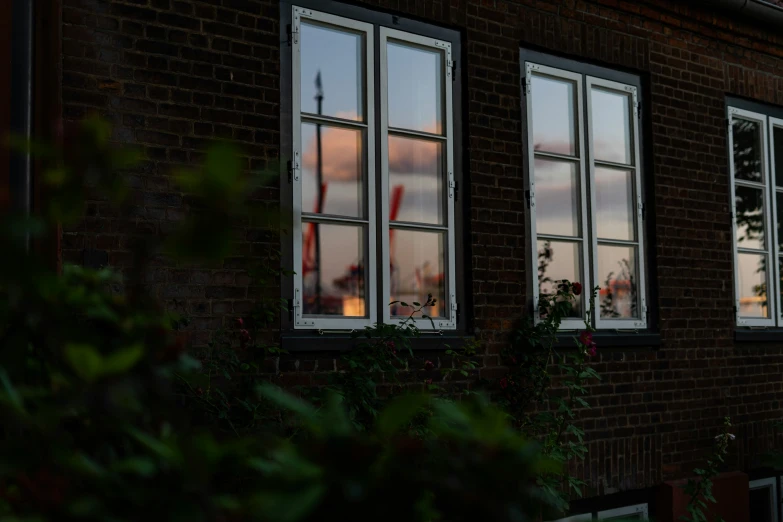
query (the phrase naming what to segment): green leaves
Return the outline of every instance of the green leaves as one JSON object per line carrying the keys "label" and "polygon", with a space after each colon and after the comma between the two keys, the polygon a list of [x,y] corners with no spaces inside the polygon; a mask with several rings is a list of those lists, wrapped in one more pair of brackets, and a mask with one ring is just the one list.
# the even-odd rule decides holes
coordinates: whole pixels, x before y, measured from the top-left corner
{"label": "green leaves", "polygon": [[408,425],[417,414],[430,403],[431,399],[427,396],[422,394],[411,394],[397,397],[388,402],[383,410],[378,416],[376,420],[376,433],[382,438],[386,439],[390,438],[397,433],[404,427]]}
{"label": "green leaves", "polygon": [[143,356],[145,352],[143,345],[139,344],[118,350],[105,357],[101,355],[95,347],[86,344],[70,343],[65,346],[64,355],[74,372],[82,379],[89,382],[108,375],[123,373],[131,369]]}

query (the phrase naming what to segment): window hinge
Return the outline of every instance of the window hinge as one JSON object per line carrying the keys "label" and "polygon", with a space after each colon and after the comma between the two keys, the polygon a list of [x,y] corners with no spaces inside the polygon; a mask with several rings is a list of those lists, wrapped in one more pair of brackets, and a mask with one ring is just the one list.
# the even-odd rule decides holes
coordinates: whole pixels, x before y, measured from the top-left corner
{"label": "window hinge", "polygon": [[455,322],[458,323],[459,323],[460,319],[460,308],[459,303],[456,303],[455,308]]}
{"label": "window hinge", "polygon": [[527,92],[526,91],[526,78],[524,75],[521,79],[521,91],[523,96],[526,96]]}
{"label": "window hinge", "polygon": [[287,160],[288,183],[290,184],[292,183],[293,175],[293,164],[291,160]]}
{"label": "window hinge", "polygon": [[289,321],[292,322],[294,321],[294,303],[293,299],[288,299],[287,302],[287,306]]}
{"label": "window hinge", "polygon": [[447,63],[447,68],[448,66],[451,70],[452,81],[455,81],[456,77],[455,71],[456,72],[457,61],[448,60]]}
{"label": "window hinge", "polygon": [[449,188],[450,190],[449,197],[454,197],[455,201],[456,199],[457,188],[457,184],[454,178],[453,172],[449,172],[448,177],[449,175]]}
{"label": "window hinge", "polygon": [[454,196],[455,202],[458,200],[459,196],[459,184],[457,180],[454,180]]}
{"label": "window hinge", "polygon": [[731,130],[731,120],[730,118],[726,118],[725,121],[725,123],[728,129]]}
{"label": "window hinge", "polygon": [[636,108],[637,116],[640,120],[642,117],[642,107],[641,103],[637,101],[636,104]]}
{"label": "window hinge", "polygon": [[535,207],[535,196],[534,191],[530,190],[526,190],[525,192],[525,196],[527,204],[528,209]]}
{"label": "window hinge", "polygon": [[297,31],[292,28],[292,24],[287,24],[286,28],[288,38],[287,43],[290,47],[293,42],[294,44],[298,43],[298,31]]}
{"label": "window hinge", "polygon": [[299,152],[295,150],[294,155],[294,159],[287,162],[288,174],[288,182],[292,184],[292,181],[299,181]]}

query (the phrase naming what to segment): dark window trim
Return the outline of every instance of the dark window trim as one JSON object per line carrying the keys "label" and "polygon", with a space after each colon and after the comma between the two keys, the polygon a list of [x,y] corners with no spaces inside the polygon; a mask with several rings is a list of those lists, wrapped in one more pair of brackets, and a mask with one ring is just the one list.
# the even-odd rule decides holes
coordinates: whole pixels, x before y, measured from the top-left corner
{"label": "dark window trim", "polygon": [[766,343],[773,342],[783,343],[783,328],[775,327],[777,328],[758,328],[754,329],[750,328],[736,328],[734,332],[734,340],[737,342],[747,342],[749,343],[762,342]]}
{"label": "dark window trim", "polygon": [[[351,350],[364,340],[364,338],[354,338],[349,334],[324,331],[321,335],[318,331],[298,330],[281,335],[281,348],[289,352],[343,352]],[[436,351],[440,352],[450,349],[458,349],[475,339],[471,336],[461,336],[453,330],[442,334],[430,333],[422,333],[420,337],[411,339],[412,347],[417,351]]]}
{"label": "dark window trim", "polygon": [[[375,68],[373,72],[376,86],[380,81],[380,27],[386,27],[447,41],[452,44],[452,59],[455,63],[452,91],[454,138],[454,166],[458,195],[455,205],[455,230],[456,288],[458,308],[457,329],[444,332],[444,337],[460,338],[473,331],[472,298],[470,291],[470,261],[469,196],[467,168],[470,164],[463,138],[468,135],[466,109],[463,99],[466,83],[462,50],[464,35],[460,30],[448,28],[385,12],[328,0],[283,0],[280,4],[280,28],[281,34],[280,57],[280,160],[281,262],[286,267],[293,267],[293,242],[289,235],[293,228],[291,203],[292,193],[291,185],[287,181],[287,162],[290,158],[292,146],[292,48],[289,44],[287,29],[291,23],[293,5],[373,24],[376,29],[374,33]],[[291,314],[281,314],[281,341],[294,349],[307,350],[319,350],[318,345],[325,339],[340,339],[345,346],[351,337],[334,333],[317,334],[317,330],[294,329]],[[293,278],[284,276],[281,280],[282,298],[289,300],[293,298]],[[376,154],[376,172],[380,172],[381,154]],[[380,151],[380,132],[376,132],[376,148]],[[375,96],[376,111],[380,111],[380,96]],[[418,338],[415,346],[429,344]],[[382,298],[379,294],[377,307],[383,306]],[[376,242],[380,259],[380,241]]]}
{"label": "dark window trim", "polygon": [[[648,313],[647,329],[631,332],[604,330],[595,332],[596,339],[604,339],[604,346],[631,347],[647,347],[660,345],[658,296],[657,279],[657,261],[655,253],[656,239],[656,223],[654,207],[655,197],[653,154],[652,142],[645,137],[652,136],[651,109],[651,97],[645,95],[649,92],[649,75],[644,72],[627,72],[610,65],[602,66],[522,46],[520,50],[520,66],[522,71],[521,88],[522,141],[527,134],[529,125],[525,108],[524,75],[524,63],[528,61],[581,74],[636,86],[639,102],[642,108],[639,130],[640,151],[642,156],[641,172],[642,184],[642,199],[644,211],[644,238],[646,271],[644,275],[646,286]],[[528,240],[526,244],[527,270],[532,274],[537,268],[531,264],[537,255],[533,248],[532,241]],[[528,286],[526,302],[528,313],[532,313],[532,286]],[[524,183],[528,188],[530,176],[527,161],[523,161]],[[564,334],[563,338],[570,339],[570,334]],[[523,147],[525,157],[529,152]]]}

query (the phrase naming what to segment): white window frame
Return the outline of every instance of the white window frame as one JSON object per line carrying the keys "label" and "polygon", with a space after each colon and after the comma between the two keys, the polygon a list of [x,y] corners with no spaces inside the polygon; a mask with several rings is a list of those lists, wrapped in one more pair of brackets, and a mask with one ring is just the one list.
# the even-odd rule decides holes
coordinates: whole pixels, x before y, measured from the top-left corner
{"label": "white window frame", "polygon": [[570,516],[553,521],[551,522],[592,522],[593,518],[592,513],[584,513]]}
{"label": "white window frame", "polygon": [[[633,170],[633,176],[635,203],[636,241],[601,240],[601,244],[612,244],[620,246],[636,246],[635,266],[637,274],[638,302],[639,318],[623,319],[601,319],[600,310],[594,307],[595,329],[616,329],[639,328],[643,329],[647,327],[647,311],[645,278],[644,225],[641,174],[641,161],[639,131],[640,127],[638,106],[639,106],[637,87],[603,79],[587,76],[586,88],[587,96],[586,104],[588,127],[589,165],[590,187],[596,187],[595,174],[596,165],[617,168],[625,170]],[[595,159],[594,142],[591,138],[593,132],[592,117],[592,92],[594,86],[625,95],[628,100],[631,119],[631,144],[633,159],[632,166]],[[597,208],[596,191],[591,189],[590,197],[591,209],[591,223],[593,276],[596,285],[600,285],[598,266],[598,243],[596,219],[595,213]]]}
{"label": "white window frame", "polygon": [[[535,187],[535,159],[539,157],[578,163],[581,206],[582,266],[579,274],[587,297],[598,282],[597,234],[595,214],[596,210],[595,177],[595,164],[620,168],[634,171],[635,214],[637,241],[621,241],[601,240],[601,244],[615,244],[636,247],[635,267],[637,275],[638,303],[639,317],[626,319],[602,319],[595,303],[590,304],[593,316],[585,318],[598,329],[645,329],[648,325],[648,310],[646,296],[646,285],[643,202],[642,195],[639,106],[637,87],[584,74],[525,61],[525,73],[527,138],[526,159],[528,168],[529,206],[529,230],[532,243],[531,254],[534,260],[532,267],[533,313],[535,322],[540,321],[539,301],[540,297],[537,266],[538,241],[541,235],[537,233]],[[575,157],[534,150],[532,110],[533,112],[532,79],[535,74],[574,82],[576,86],[576,107],[575,122],[577,127],[579,156]],[[633,165],[627,165],[595,160],[592,133],[592,86],[627,95],[630,105]],[[566,318],[561,321],[560,330],[577,330],[584,327],[584,318]],[[573,241],[572,238],[555,236],[546,234],[545,238]]]}
{"label": "white window frame", "polygon": [[[374,73],[374,32],[371,24],[299,7],[292,6],[292,113],[293,157],[292,161],[293,223],[294,299],[293,297],[294,329],[360,329],[377,322],[377,275],[376,247],[375,172]],[[325,316],[304,316],[302,306],[303,293],[302,248],[303,223],[301,162],[303,153],[301,139],[301,127],[303,116],[301,110],[301,55],[300,30],[302,19],[364,34],[364,86],[365,94],[364,98],[366,118],[364,122],[351,122],[330,117],[306,115],[304,120],[325,123],[346,128],[363,130],[366,145],[364,162],[366,219],[308,215],[308,219],[317,223],[363,225],[365,232],[363,244],[365,265],[365,304],[368,313],[365,317]]]}
{"label": "white window frame", "polygon": [[442,142],[446,144],[446,170],[447,176],[443,185],[449,196],[444,199],[446,205],[446,222],[443,226],[395,223],[395,228],[416,231],[416,230],[446,232],[444,251],[447,257],[444,268],[446,273],[445,298],[444,309],[446,317],[433,319],[433,323],[425,319],[416,318],[416,326],[422,330],[456,330],[456,317],[457,311],[456,288],[455,220],[454,216],[455,182],[453,150],[454,131],[453,127],[451,43],[389,28],[380,27],[380,84],[381,106],[380,122],[381,164],[381,220],[382,293],[384,306],[383,319],[386,324],[399,324],[405,317],[392,317],[389,305],[391,298],[390,245],[388,240],[390,228],[389,211],[389,189],[388,138],[390,129],[388,123],[387,43],[390,39],[432,50],[443,52],[442,68],[442,84],[444,88],[445,109],[444,113],[445,123],[443,136],[432,135],[428,133],[403,129],[393,128],[392,132],[397,135]]}
{"label": "white window frame", "polygon": [[[776,218],[775,198],[770,194],[775,191],[774,170],[770,167],[774,165],[774,153],[770,154],[770,144],[772,127],[768,122],[771,118],[764,114],[741,109],[734,107],[728,107],[728,151],[730,167],[730,198],[733,260],[734,264],[734,279],[735,319],[738,326],[755,327],[774,327],[779,321],[776,311],[779,307],[778,261],[779,257]],[[765,215],[764,219],[766,250],[740,249],[737,242],[735,193],[738,185],[762,190],[764,194]],[[768,318],[745,317],[740,315],[739,252],[758,254],[764,253],[767,260],[767,273],[766,273]],[[735,179],[733,127],[734,118],[760,123],[761,128],[762,142],[762,182],[757,182]],[[771,298],[774,292],[775,298]]]}
{"label": "white window frame", "polygon": [[[584,75],[531,62],[525,62],[525,72],[526,106],[528,127],[527,138],[527,157],[529,177],[530,225],[530,235],[532,243],[533,271],[533,315],[536,322],[541,320],[539,307],[540,291],[538,279],[537,258],[539,234],[537,232],[535,188],[535,161],[536,157],[569,161],[578,165],[578,169],[581,204],[581,234],[582,252],[581,281],[587,293],[591,289],[589,271],[589,249],[586,178],[586,150],[584,144],[584,120],[583,79]],[[576,107],[575,121],[577,126],[577,142],[579,156],[575,158],[559,154],[534,151],[534,139],[532,129],[533,102],[532,89],[532,81],[533,75],[563,79],[575,83]],[[584,327],[584,318],[564,318],[561,322],[560,330],[576,330]],[[587,303],[585,298],[583,306],[586,312]],[[564,241],[573,241],[573,239],[563,237]],[[545,239],[551,239],[546,234]]]}
{"label": "white window frame", "polygon": [[642,514],[644,520],[648,520],[648,504],[639,504],[601,511],[597,512],[597,520],[599,521],[603,519],[624,516]]}
{"label": "white window frame", "polygon": [[770,477],[768,478],[754,480],[749,482],[749,491],[756,489],[769,488],[770,492],[770,505],[771,521],[776,522],[778,519],[778,490],[775,477]]}

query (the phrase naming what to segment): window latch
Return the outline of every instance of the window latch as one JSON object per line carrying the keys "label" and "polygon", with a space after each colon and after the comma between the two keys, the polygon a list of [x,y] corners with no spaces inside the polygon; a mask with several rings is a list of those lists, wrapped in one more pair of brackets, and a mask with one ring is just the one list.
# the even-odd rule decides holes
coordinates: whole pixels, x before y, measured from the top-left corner
{"label": "window latch", "polygon": [[298,31],[294,29],[293,30],[292,24],[287,24],[287,35],[288,39],[287,42],[289,47],[293,43],[295,44],[298,43]]}

